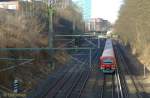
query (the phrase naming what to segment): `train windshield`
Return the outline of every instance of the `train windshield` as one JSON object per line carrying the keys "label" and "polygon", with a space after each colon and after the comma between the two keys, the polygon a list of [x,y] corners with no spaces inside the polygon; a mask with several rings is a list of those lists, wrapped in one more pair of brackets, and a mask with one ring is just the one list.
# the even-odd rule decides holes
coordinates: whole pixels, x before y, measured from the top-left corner
{"label": "train windshield", "polygon": [[105,64],[112,64],[113,62],[113,60],[108,58],[106,59],[104,59],[103,62]]}

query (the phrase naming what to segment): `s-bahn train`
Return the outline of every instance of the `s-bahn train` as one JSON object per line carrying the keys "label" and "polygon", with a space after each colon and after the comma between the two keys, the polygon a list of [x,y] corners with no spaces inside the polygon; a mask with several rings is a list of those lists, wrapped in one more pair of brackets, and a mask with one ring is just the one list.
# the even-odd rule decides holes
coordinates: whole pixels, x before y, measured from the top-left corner
{"label": "s-bahn train", "polygon": [[103,73],[114,73],[115,70],[117,65],[116,64],[116,60],[113,47],[112,42],[112,40],[111,39],[107,39],[105,45],[102,55],[100,58],[100,62],[99,67]]}

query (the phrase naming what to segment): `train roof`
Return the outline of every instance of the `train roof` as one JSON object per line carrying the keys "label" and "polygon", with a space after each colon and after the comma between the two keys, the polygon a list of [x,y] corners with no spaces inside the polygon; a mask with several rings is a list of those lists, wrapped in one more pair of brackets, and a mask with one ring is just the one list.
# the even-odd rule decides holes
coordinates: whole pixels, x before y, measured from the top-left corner
{"label": "train roof", "polygon": [[113,49],[107,49],[103,51],[102,56],[102,57],[107,56],[109,56],[110,58],[110,56],[113,57],[114,57],[114,53]]}
{"label": "train roof", "polygon": [[105,45],[102,55],[102,57],[104,56],[108,56],[111,57],[109,56],[114,57],[114,51],[112,43],[112,40],[111,39],[107,39]]}

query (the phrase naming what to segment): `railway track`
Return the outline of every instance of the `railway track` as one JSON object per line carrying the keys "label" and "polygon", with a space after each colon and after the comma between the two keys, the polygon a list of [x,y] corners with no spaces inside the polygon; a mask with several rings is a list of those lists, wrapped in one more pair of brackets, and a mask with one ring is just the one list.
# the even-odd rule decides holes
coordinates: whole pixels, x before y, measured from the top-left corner
{"label": "railway track", "polygon": [[[118,43],[116,43],[115,48],[119,64],[124,66],[119,66],[119,69],[121,70],[118,70],[120,75],[121,75],[121,82],[123,90],[123,94],[124,98],[148,98],[148,95],[147,94],[141,93],[141,89],[143,93],[144,91],[145,92],[143,87],[137,78],[133,75],[131,74],[133,74],[132,71],[133,73],[132,67],[131,69],[129,65],[131,65],[130,62],[126,56],[126,55],[122,46]],[[130,85],[132,85],[131,87],[127,85],[129,84],[127,83],[126,79],[130,80],[131,81]],[[134,90],[135,94],[131,94],[130,92],[132,92],[131,89]],[[124,75],[128,74],[127,75],[127,76]]]}
{"label": "railway track", "polygon": [[[91,71],[91,66],[89,66],[89,60],[86,55],[84,55],[85,57],[82,56],[79,58],[78,59],[86,63],[81,64],[77,63],[76,62],[72,63],[72,65],[67,68],[65,68],[61,70],[55,75],[57,76],[53,75],[51,76],[54,78],[50,85],[47,85],[47,89],[49,90],[43,89],[44,90],[43,92],[44,94],[41,93],[33,97],[27,97],[30,98],[80,98],[84,90],[86,84],[90,76],[92,69]],[[94,61],[97,60],[97,51],[93,50],[92,51],[92,58]],[[63,74],[61,71],[63,70]],[[76,65],[73,65],[74,64]]]}
{"label": "railway track", "polygon": [[117,71],[113,74],[112,75],[108,74],[104,74],[103,77],[102,85],[100,91],[100,92],[97,98],[129,98],[125,96],[126,92],[125,91],[125,87],[124,89],[125,86],[122,79],[121,78],[120,74],[118,70],[115,70]]}
{"label": "railway track", "polygon": [[98,84],[99,84],[100,77],[99,79],[99,77],[100,73],[97,68],[98,68],[99,60],[99,58],[103,50],[103,49],[105,42],[104,40],[101,40],[101,45],[100,49],[96,49],[95,52],[96,50],[96,54],[93,56],[95,57],[92,61],[92,65],[90,71],[91,69],[91,73],[89,77],[90,78],[88,82],[87,81],[87,86],[85,87],[85,91],[84,89],[82,96],[81,94],[81,98],[99,98],[98,95],[100,90],[98,89],[100,88]]}
{"label": "railway track", "polygon": [[[116,80],[116,89],[117,87],[116,91],[117,93],[116,94],[117,98],[128,98],[124,96],[125,92],[124,90],[125,90],[124,86],[125,87],[123,82],[121,81],[124,81],[120,78],[122,77],[119,72],[119,70],[117,68],[115,76]],[[115,98],[114,96],[113,98]]]}
{"label": "railway track", "polygon": [[[99,97],[97,98],[129,98],[129,93],[127,85],[125,78],[125,75],[121,69],[119,65],[120,65],[119,61],[121,57],[120,58],[120,54],[119,54],[117,49],[115,45],[116,56],[118,65],[118,68],[113,75],[111,75],[103,74],[101,90],[100,89]],[[111,78],[111,81],[108,79]],[[110,88],[111,86],[111,90]]]}
{"label": "railway track", "polygon": [[[66,80],[62,86],[60,86],[60,84],[57,86],[56,84],[55,87],[60,87],[58,88],[60,89],[56,89],[52,92],[49,92],[47,96],[45,97],[48,98],[80,98],[81,95],[87,82],[91,72],[90,67],[86,66],[82,66],[82,68],[80,64],[79,66],[81,67],[81,69],[77,71],[74,73],[72,73],[72,76]],[[88,65],[88,61],[87,59],[86,64],[83,65]],[[96,57],[94,56],[91,58],[95,59]],[[96,55],[96,52],[93,54]]]}
{"label": "railway track", "polygon": [[[122,58],[118,50],[116,43],[115,42],[114,48],[117,62],[118,67],[116,71],[117,75],[116,73],[115,76],[119,81],[117,84],[117,88],[116,86],[117,90],[118,94],[117,92],[117,98],[129,98],[129,94],[128,87],[126,81],[125,74],[122,69],[121,67],[123,67],[121,65],[123,64],[119,62],[123,62],[119,60]],[[119,91],[121,92],[118,92]]]}
{"label": "railway track", "polygon": [[[44,84],[43,82],[42,85],[40,85],[37,89],[36,88],[34,92],[33,90],[33,94],[31,91],[31,94],[28,94],[27,98],[45,98],[49,91],[49,90],[53,89],[56,85],[60,83],[62,79],[63,79],[70,76],[71,74],[72,76],[71,71],[75,70],[77,66],[75,66],[78,64],[78,65],[81,63],[76,63],[78,62],[74,61],[69,63],[68,62],[68,66],[67,64],[66,66],[61,68],[55,73],[50,75]],[[77,58],[80,59],[82,61],[85,59],[82,57]],[[70,66],[72,63],[77,64],[75,65],[74,66]]]}
{"label": "railway track", "polygon": [[[62,91],[64,91],[62,89],[67,83],[68,85],[69,80],[71,80],[76,77],[80,74],[79,71],[80,70],[76,70],[81,67],[78,65],[81,65],[77,63],[74,67],[66,69],[67,70],[64,74],[64,76],[62,76],[55,82],[54,83],[51,87],[50,86],[48,92],[41,98],[55,98],[57,95],[58,94]],[[71,72],[74,71],[76,72]],[[82,57],[81,59],[83,59]],[[82,64],[81,66],[83,66]]]}
{"label": "railway track", "polygon": [[84,71],[82,77],[80,79],[80,83],[79,81],[77,85],[73,87],[72,91],[69,92],[71,93],[67,93],[69,94],[65,97],[68,98],[80,98],[81,95],[83,91],[87,81],[88,81],[88,80],[90,73],[89,71]]}
{"label": "railway track", "polygon": [[[113,75],[108,75],[104,74],[103,76],[103,80],[101,89],[99,95],[99,97],[97,98],[118,98],[114,95],[116,95],[115,92],[115,79],[114,81],[115,76]],[[120,97],[119,96],[119,98],[120,98]]]}
{"label": "railway track", "polygon": [[[82,97],[82,93],[84,93],[84,89],[87,82],[91,74],[91,72],[95,69],[92,69],[96,66],[93,66],[93,62],[92,65],[88,67],[86,67],[84,72],[80,80],[80,82],[78,82],[78,83],[75,87],[74,85],[74,89],[71,91],[73,92],[68,94],[69,96],[69,98],[78,98]],[[92,57],[93,61],[96,62],[98,61],[99,53],[98,55],[98,50],[96,49],[97,50],[92,50],[94,51]],[[68,96],[66,97],[67,98],[68,98]]]}
{"label": "railway track", "polygon": [[[120,62],[123,64],[127,74],[128,74],[130,79],[131,79],[132,83],[132,86],[133,84],[136,91],[136,93],[135,97],[138,98],[143,98],[143,97],[147,98],[149,97],[145,94],[141,94],[141,90],[139,89],[142,89],[144,93],[144,90],[140,83],[139,82],[136,78],[136,77],[131,75],[132,73],[131,74],[131,69],[130,69],[128,64],[127,63],[128,61],[123,51],[122,46],[118,44],[117,47],[118,55],[119,53]],[[129,98],[130,94],[129,96],[129,93],[125,95]]]}
{"label": "railway track", "polygon": [[[86,76],[87,78],[87,72],[83,72],[85,71],[78,73],[76,77],[71,77],[73,78],[69,80],[67,84],[69,85],[64,86],[62,89],[63,92],[58,93],[56,97],[54,98],[78,98],[79,97],[81,93],[80,93],[83,89],[84,85],[85,81],[84,83]],[[76,92],[74,91],[78,89],[80,91],[76,91]],[[80,86],[81,87],[78,86],[79,84]]]}

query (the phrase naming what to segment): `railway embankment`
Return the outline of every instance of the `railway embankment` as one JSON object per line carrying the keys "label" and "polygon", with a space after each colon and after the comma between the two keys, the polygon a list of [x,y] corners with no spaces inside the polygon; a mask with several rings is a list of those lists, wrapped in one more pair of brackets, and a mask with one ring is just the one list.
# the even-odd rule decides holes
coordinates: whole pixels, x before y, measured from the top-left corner
{"label": "railway embankment", "polygon": [[130,98],[135,97],[135,98],[138,97],[142,98],[146,97],[144,98],[149,98],[150,94],[149,96],[150,92],[150,86],[149,88],[150,80],[149,82],[150,78],[150,70],[149,72],[148,68],[145,67],[145,69],[144,69],[144,65],[141,63],[140,62],[131,52],[124,47],[125,46],[120,45],[120,50],[122,57],[121,56],[122,62],[124,64],[122,64],[124,71],[126,79],[127,85],[128,83],[129,92],[132,92],[129,94],[133,96]]}
{"label": "railway embankment", "polygon": [[[48,55],[44,55],[44,52],[41,53],[37,52],[34,56],[36,56],[35,59],[34,59],[30,61],[14,61],[10,60],[8,64],[8,62],[7,60],[2,62],[2,59],[0,62],[3,65],[0,68],[1,69],[0,80],[1,80],[0,84],[4,86],[6,88],[10,90],[10,91],[13,90],[13,83],[14,79],[20,80],[19,81],[19,92],[26,92],[37,86],[39,82],[41,82],[48,77],[48,75],[54,72],[58,69],[64,65],[64,63],[68,62],[69,58],[68,54],[64,51],[60,51],[62,52],[57,52],[53,54],[55,55],[50,57],[50,58],[46,57]],[[33,57],[33,52],[27,52],[29,53]],[[42,58],[39,61],[38,57]],[[53,62],[51,62],[51,58],[53,60]]]}
{"label": "railway embankment", "polygon": [[[126,45],[132,54],[136,57],[139,62],[146,66],[146,68],[150,70],[150,51],[150,38],[149,34],[150,28],[149,22],[150,24],[150,15],[149,10],[150,12],[150,5],[149,7],[150,1],[146,0],[141,2],[140,0],[125,0],[122,5],[121,10],[120,8],[118,20],[116,22],[114,27],[114,31],[118,34],[121,40],[123,40],[124,45]],[[141,67],[142,69],[142,66]]]}
{"label": "railway embankment", "polygon": [[[0,84],[10,90],[13,90],[13,83],[15,79],[19,80],[19,89],[24,92],[28,91],[29,90],[36,86],[39,82],[46,78],[49,74],[53,72],[60,67],[69,60],[69,57],[67,51],[56,51],[53,53],[50,51],[22,51],[21,49],[16,50],[14,49],[14,51],[0,51],[0,65],[1,63],[0,70],[1,70],[0,75]],[[34,48],[47,48],[48,46],[49,18],[48,13],[49,10],[45,4],[46,3],[41,3],[40,5],[37,3],[32,3],[33,5],[27,3],[20,6],[21,10],[17,11],[7,10],[3,9],[0,9],[0,48]],[[70,6],[65,9],[57,10],[56,9],[53,18],[53,28],[54,34],[58,34],[58,32],[61,32],[61,34],[70,34],[74,33],[72,28],[73,22],[72,20],[76,21],[76,24],[74,24],[77,30],[82,31],[82,17],[81,13],[77,12],[73,6]],[[61,46],[66,43],[61,41],[60,45],[55,45],[57,44],[54,40],[54,46],[60,47],[58,46],[62,45]],[[64,37],[64,39],[68,39],[66,38]]]}

